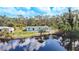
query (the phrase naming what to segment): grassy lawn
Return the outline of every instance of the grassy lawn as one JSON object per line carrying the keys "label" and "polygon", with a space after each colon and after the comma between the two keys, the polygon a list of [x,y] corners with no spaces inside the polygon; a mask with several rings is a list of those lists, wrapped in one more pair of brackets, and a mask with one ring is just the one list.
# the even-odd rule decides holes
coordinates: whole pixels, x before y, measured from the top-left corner
{"label": "grassy lawn", "polygon": [[[6,32],[0,34],[3,34],[5,38],[9,37],[10,38],[15,38],[13,39],[18,38],[25,38],[29,37],[36,36],[40,35],[40,33],[36,32],[24,31],[23,32],[22,28],[18,28],[12,33],[4,33]],[[58,30],[55,30],[51,31],[51,33],[53,33],[57,31]],[[42,34],[48,34],[48,32],[43,32]]]}
{"label": "grassy lawn", "polygon": [[30,32],[19,30],[15,30],[14,33],[10,34],[16,38],[20,38],[29,37],[40,34],[36,32]]}

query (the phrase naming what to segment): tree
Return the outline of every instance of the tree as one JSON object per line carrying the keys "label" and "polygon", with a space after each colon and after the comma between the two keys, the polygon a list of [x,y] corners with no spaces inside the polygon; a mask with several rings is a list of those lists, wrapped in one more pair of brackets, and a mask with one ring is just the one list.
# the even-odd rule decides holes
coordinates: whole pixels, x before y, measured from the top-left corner
{"label": "tree", "polygon": [[8,27],[14,27],[14,24],[10,23],[9,22]]}
{"label": "tree", "polygon": [[71,8],[70,7],[68,8],[69,14],[69,18],[67,19],[70,26],[71,26],[71,30],[73,30],[73,25],[74,27],[73,20],[71,12]]}

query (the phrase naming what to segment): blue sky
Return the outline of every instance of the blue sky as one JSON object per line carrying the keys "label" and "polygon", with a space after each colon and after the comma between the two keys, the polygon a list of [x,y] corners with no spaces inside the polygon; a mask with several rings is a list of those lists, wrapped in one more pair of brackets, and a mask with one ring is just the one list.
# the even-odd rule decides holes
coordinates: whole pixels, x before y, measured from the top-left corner
{"label": "blue sky", "polygon": [[[63,14],[63,13],[68,11],[66,7],[0,7],[0,15],[4,15],[12,17],[16,17],[18,15],[23,15],[24,17],[28,17],[40,15],[58,15]],[[75,9],[79,9],[77,8],[72,8]]]}

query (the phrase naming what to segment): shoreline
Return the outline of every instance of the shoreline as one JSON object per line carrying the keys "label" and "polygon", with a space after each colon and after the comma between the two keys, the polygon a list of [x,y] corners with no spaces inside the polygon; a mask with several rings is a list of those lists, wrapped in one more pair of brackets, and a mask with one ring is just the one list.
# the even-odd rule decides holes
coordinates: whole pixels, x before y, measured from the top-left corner
{"label": "shoreline", "polygon": [[21,40],[34,37],[37,38],[46,37],[50,35],[56,35],[61,31],[55,31],[57,32],[47,33],[42,33],[42,35],[40,35],[40,32],[38,35],[34,35],[29,37],[19,37],[13,38],[9,37],[1,38],[0,36],[0,40],[3,41],[16,40],[18,39]]}

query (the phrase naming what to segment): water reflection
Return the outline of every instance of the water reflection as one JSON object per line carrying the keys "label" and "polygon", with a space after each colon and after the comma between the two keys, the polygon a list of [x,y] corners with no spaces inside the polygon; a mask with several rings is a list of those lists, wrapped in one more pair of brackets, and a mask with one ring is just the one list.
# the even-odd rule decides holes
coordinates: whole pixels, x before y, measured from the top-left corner
{"label": "water reflection", "polygon": [[44,39],[42,40],[38,38],[32,37],[34,38],[29,38],[21,40],[17,39],[18,40],[11,40],[7,42],[1,42],[0,40],[0,50],[3,51],[65,51],[66,49],[65,50],[63,46],[62,45],[62,41],[61,43],[62,38],[61,37],[57,39],[56,39],[51,36],[48,36],[50,37],[46,39],[42,38]]}

